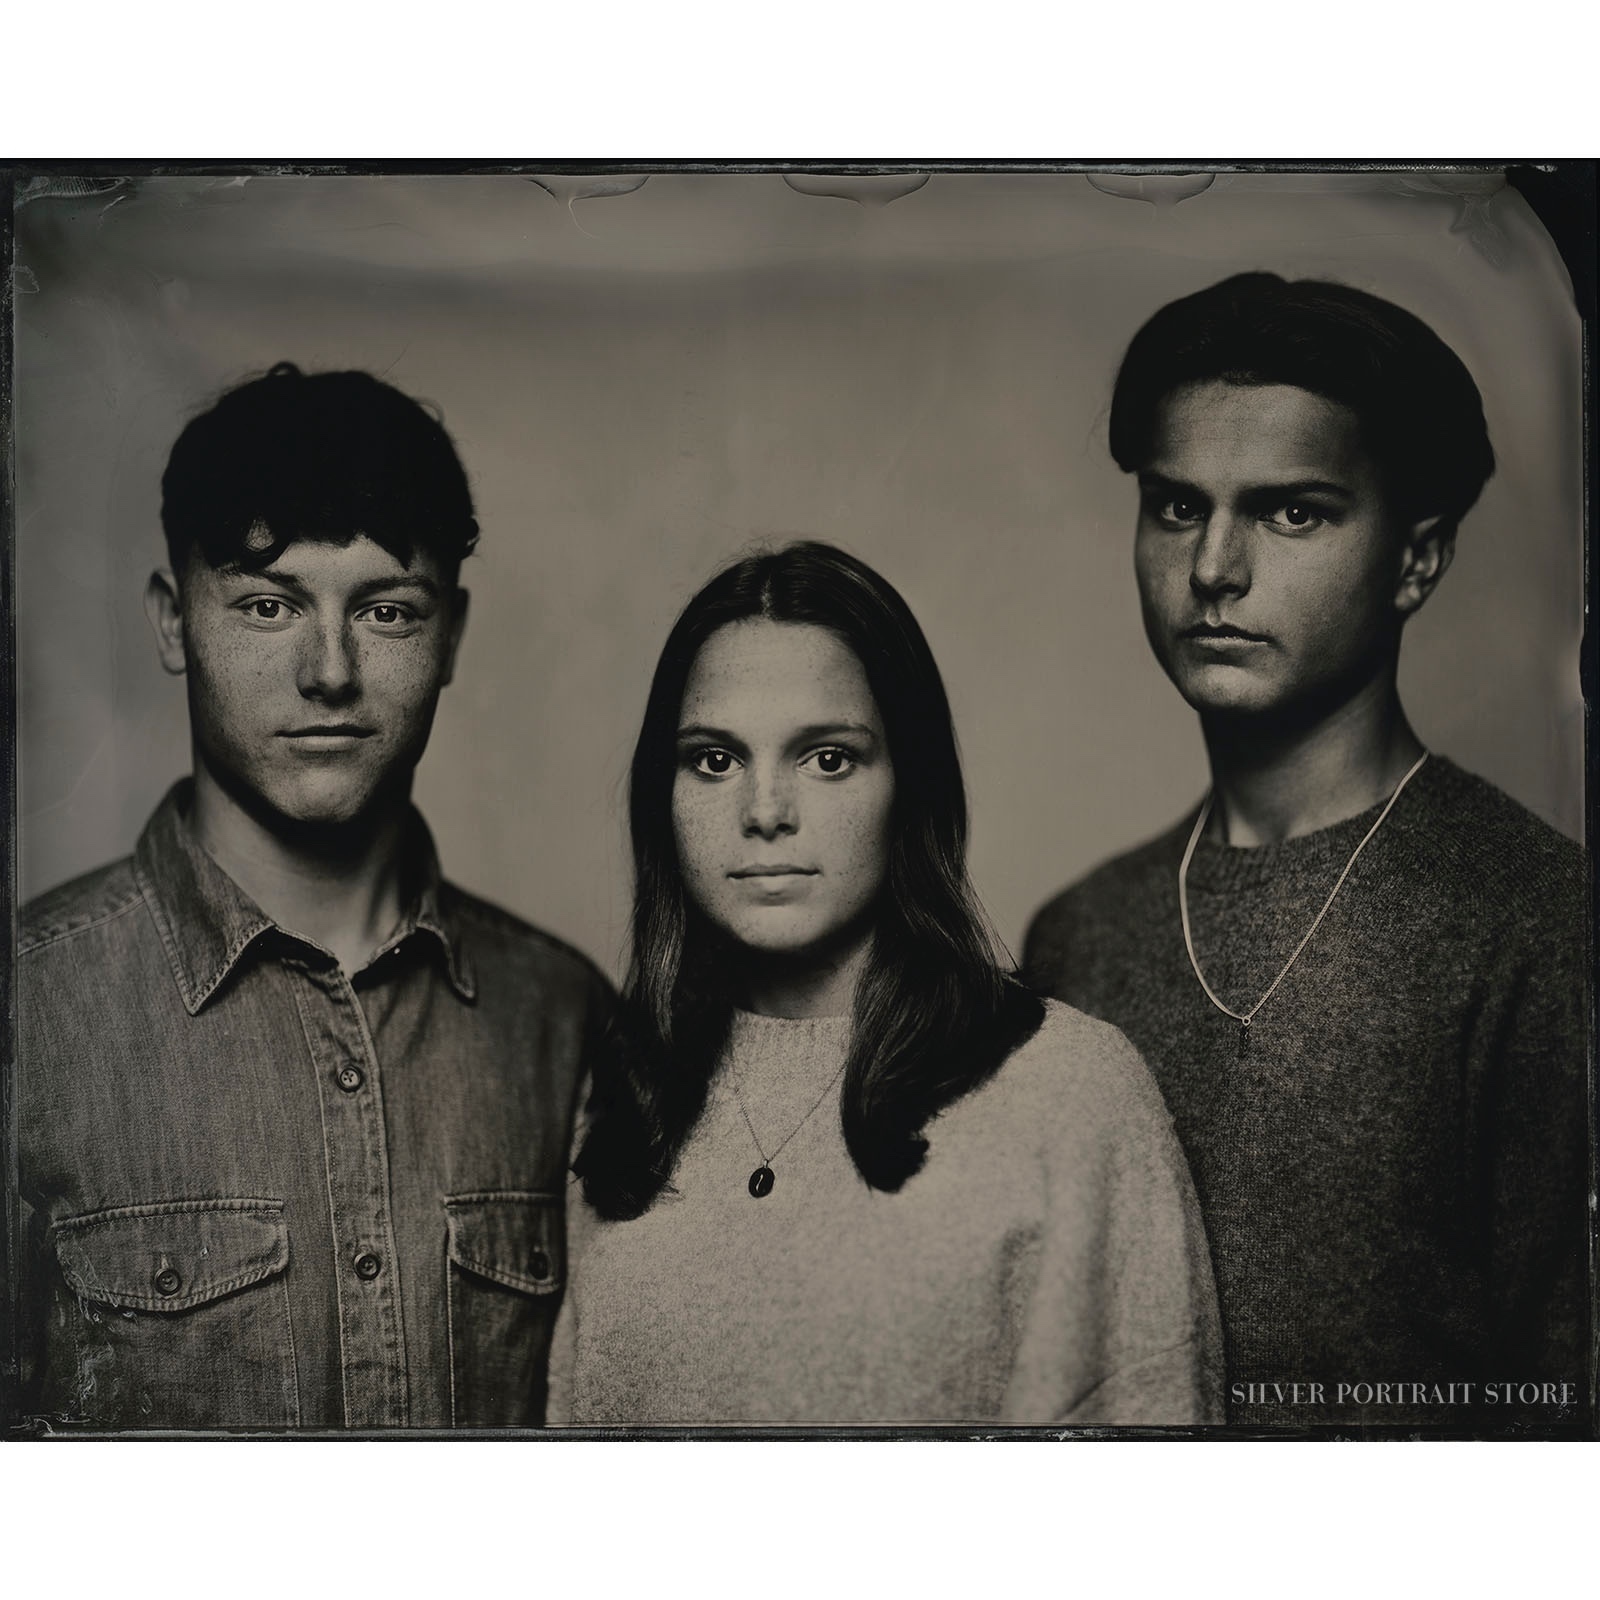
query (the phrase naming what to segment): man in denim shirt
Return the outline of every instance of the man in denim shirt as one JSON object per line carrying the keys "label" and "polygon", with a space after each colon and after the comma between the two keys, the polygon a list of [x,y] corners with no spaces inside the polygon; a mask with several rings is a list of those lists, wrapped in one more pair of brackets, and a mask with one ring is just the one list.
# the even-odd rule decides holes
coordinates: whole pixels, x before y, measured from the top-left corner
{"label": "man in denim shirt", "polygon": [[172,566],[152,576],[146,600],[164,666],[187,677],[194,775],[167,794],[128,859],[43,896],[21,912],[15,1112],[21,1189],[21,1397],[24,1416],[101,1428],[382,1428],[540,1424],[548,1338],[564,1278],[562,1199],[572,1113],[585,1058],[606,1023],[610,989],[587,961],[560,943],[445,882],[409,789],[466,621],[458,568],[478,536],[467,481],[446,431],[415,402],[362,372],[304,375],[288,364],[228,394],[180,435],[163,480],[163,520]]}

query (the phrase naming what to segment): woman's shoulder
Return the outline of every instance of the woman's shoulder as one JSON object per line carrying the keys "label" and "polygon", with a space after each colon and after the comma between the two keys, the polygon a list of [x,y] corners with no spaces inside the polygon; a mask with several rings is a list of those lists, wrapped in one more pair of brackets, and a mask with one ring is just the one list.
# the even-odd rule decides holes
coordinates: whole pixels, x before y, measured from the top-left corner
{"label": "woman's shoulder", "polygon": [[1117,1028],[1058,1000],[1043,1000],[1044,1018],[1036,1032],[1015,1050],[976,1098],[974,1112],[1000,1119],[1052,1144],[1119,1136],[1142,1127],[1159,1126],[1164,1136],[1171,1123],[1158,1089],[1138,1050]]}

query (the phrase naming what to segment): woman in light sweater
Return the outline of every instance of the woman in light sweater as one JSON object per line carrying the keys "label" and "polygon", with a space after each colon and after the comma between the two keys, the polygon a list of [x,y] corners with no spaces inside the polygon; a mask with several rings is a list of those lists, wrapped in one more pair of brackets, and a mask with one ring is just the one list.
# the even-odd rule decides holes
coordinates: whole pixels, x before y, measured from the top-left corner
{"label": "woman in light sweater", "polygon": [[569,1196],[569,1274],[551,1362],[550,1421],[560,1424],[1181,1424],[1221,1420],[1219,1337],[1207,1250],[1187,1170],[1157,1091],[1138,1054],[1116,1030],[1028,993],[997,965],[965,872],[966,803],[948,704],[935,662],[905,601],[874,571],[830,545],[800,543],[729,566],[692,600],[671,633],[656,672],[632,766],[630,806],[637,889],[623,1031],[596,1075]]}

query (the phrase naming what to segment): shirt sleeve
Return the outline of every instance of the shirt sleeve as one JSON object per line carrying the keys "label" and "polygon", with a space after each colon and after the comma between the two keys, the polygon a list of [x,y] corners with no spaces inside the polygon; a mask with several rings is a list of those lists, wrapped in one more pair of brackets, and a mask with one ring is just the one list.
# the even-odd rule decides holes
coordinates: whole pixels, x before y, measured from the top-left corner
{"label": "shirt sleeve", "polygon": [[20,1194],[13,1192],[11,1200],[18,1210],[18,1224],[11,1236],[17,1242],[17,1315],[14,1322],[18,1381],[14,1393],[15,1405],[7,1421],[9,1425],[27,1424],[40,1415],[48,1355],[47,1310],[51,1256],[46,1239],[45,1219]]}

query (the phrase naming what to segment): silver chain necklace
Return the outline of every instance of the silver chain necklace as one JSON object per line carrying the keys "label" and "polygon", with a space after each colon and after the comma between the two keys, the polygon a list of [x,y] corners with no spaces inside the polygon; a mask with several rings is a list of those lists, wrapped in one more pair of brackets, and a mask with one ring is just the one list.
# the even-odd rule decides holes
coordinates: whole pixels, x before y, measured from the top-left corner
{"label": "silver chain necklace", "polygon": [[1241,1059],[1248,1053],[1250,1030],[1254,1018],[1279,986],[1311,940],[1330,908],[1364,848],[1377,832],[1407,785],[1428,759],[1428,752],[1424,752],[1402,778],[1372,826],[1358,844],[1311,925],[1268,988],[1247,1012],[1237,1012],[1223,1003],[1209,985],[1201,969],[1193,943],[1187,900],[1187,873],[1194,853],[1213,808],[1214,789],[1208,793],[1187,843],[1178,872],[1178,889],[1181,920],[1185,946],[1192,969],[1205,994],[1215,1008],[1240,1024],[1238,1050]]}
{"label": "silver chain necklace", "polygon": [[730,1061],[729,1075],[737,1104],[751,1138],[761,1158],[761,1165],[751,1173],[748,1183],[749,1194],[755,1198],[763,1198],[772,1191],[775,1181],[772,1164],[818,1109],[841,1077],[849,1058],[847,1052],[845,1060],[798,1123],[769,1155],[761,1144],[744,1103],[737,1070]]}

